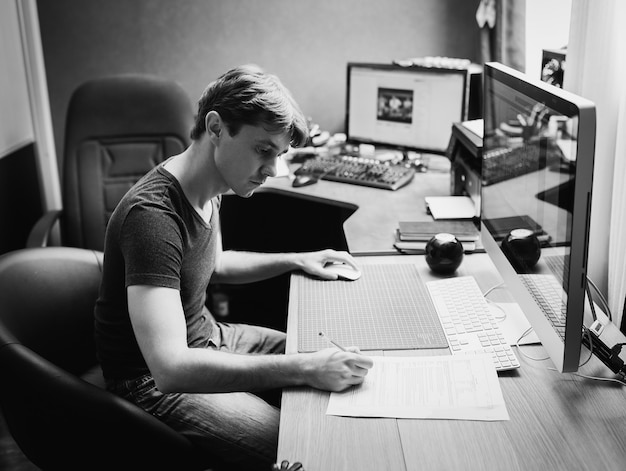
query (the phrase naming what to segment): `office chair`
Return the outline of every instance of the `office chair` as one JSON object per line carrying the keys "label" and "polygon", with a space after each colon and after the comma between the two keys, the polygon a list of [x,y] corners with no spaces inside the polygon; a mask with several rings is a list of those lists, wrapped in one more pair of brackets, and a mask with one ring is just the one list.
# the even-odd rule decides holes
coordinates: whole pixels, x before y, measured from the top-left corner
{"label": "office chair", "polygon": [[56,220],[60,220],[61,236],[60,245],[84,248],[102,251],[106,224],[113,210],[121,198],[135,182],[157,164],[185,149],[190,141],[188,136],[193,124],[194,114],[188,94],[175,82],[147,75],[117,75],[88,81],[77,88],[70,99],[66,121],[62,184],[63,211],[55,210],[44,214],[32,229],[26,247],[46,246]]}
{"label": "office chair", "polygon": [[93,334],[93,311],[101,276],[102,252],[66,247],[22,248],[0,256],[0,406],[12,436],[28,459],[42,469],[103,469],[143,469],[166,470],[204,469],[199,464],[199,454],[188,440],[142,409],[96,385],[104,382],[98,369]]}

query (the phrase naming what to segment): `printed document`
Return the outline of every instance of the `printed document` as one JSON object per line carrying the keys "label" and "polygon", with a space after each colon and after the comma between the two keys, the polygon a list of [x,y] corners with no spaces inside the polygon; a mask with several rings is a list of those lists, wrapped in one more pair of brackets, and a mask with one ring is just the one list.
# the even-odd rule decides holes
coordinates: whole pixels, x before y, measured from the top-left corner
{"label": "printed document", "polygon": [[331,393],[327,411],[328,415],[360,417],[381,417],[494,421],[510,420],[504,401],[494,366],[488,355],[460,355],[405,357],[373,357],[374,364],[362,384],[339,393]]}
{"label": "printed document", "polygon": [[426,205],[432,216],[435,220],[440,219],[470,219],[479,215],[479,211],[470,197],[466,196],[427,196],[425,200]]}

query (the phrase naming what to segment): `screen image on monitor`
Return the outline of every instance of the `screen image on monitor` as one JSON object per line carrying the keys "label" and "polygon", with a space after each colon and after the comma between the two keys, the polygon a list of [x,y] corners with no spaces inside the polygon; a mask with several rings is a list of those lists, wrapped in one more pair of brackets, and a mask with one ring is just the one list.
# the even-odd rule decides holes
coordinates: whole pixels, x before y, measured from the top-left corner
{"label": "screen image on monitor", "polygon": [[469,93],[469,71],[465,69],[449,69],[415,66],[406,67],[393,64],[348,63],[347,73],[346,126],[347,137],[350,142],[370,144],[389,147],[444,155],[450,138],[452,124],[466,119]]}
{"label": "screen image on monitor", "polygon": [[[596,128],[596,111],[592,102],[498,63],[486,63],[484,71],[483,119],[484,123],[481,194],[481,236],[486,249],[500,272],[507,287],[521,307],[557,369],[563,372],[577,371],[579,365],[584,319],[588,245]],[[541,306],[552,289],[554,293],[550,308]]]}

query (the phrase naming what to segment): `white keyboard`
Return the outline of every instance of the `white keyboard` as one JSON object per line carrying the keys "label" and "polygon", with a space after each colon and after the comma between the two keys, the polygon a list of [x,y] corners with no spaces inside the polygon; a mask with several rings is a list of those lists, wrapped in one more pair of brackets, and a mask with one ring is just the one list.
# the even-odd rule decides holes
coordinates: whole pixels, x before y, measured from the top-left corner
{"label": "white keyboard", "polygon": [[563,338],[565,337],[565,328],[566,310],[567,299],[562,286],[555,276],[551,274],[519,274],[520,278],[541,309],[548,318],[559,335]]}
{"label": "white keyboard", "polygon": [[463,276],[428,282],[426,284],[448,341],[452,354],[487,353],[492,357],[496,370],[507,370],[521,367],[511,347],[506,341],[490,310],[490,308],[474,278],[470,276]]}

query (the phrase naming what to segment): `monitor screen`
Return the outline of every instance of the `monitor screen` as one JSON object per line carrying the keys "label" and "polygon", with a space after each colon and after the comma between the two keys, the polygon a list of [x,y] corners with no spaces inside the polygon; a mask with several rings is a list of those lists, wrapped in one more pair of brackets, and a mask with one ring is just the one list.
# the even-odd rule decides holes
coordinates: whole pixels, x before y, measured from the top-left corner
{"label": "monitor screen", "polygon": [[[585,301],[589,224],[595,142],[596,115],[593,103],[563,90],[527,76],[498,63],[486,63],[484,70],[483,116],[484,120],[481,197],[481,219],[483,243],[503,277],[507,287],[518,303],[559,371],[576,371],[579,364]],[[550,291],[554,286],[553,311],[540,305]]]}
{"label": "monitor screen", "polygon": [[407,67],[391,64],[378,64],[348,63],[347,75],[346,132],[349,141],[438,154],[445,154],[453,123],[467,119],[467,109],[469,78],[468,69],[448,69],[413,66]]}

